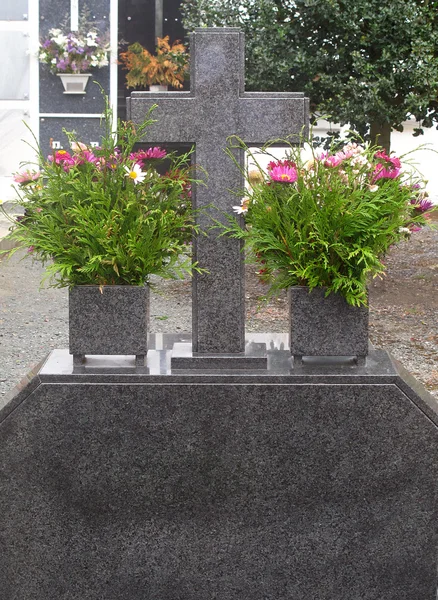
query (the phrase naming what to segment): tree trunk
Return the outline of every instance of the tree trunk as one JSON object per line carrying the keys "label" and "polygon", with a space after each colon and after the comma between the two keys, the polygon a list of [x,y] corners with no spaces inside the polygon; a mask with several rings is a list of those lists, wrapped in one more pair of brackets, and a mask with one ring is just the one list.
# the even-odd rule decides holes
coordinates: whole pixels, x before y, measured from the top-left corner
{"label": "tree trunk", "polygon": [[390,148],[391,128],[388,122],[382,123],[373,121],[370,125],[370,131],[371,143],[381,146],[385,149],[388,154],[390,153]]}

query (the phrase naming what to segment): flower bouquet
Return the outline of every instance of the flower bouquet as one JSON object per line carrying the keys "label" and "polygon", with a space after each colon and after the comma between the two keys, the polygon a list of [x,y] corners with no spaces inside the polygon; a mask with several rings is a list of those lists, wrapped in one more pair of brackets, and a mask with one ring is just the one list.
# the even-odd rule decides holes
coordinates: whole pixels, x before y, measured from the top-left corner
{"label": "flower bouquet", "polygon": [[102,34],[86,21],[86,13],[81,16],[79,31],[67,32],[60,28],[54,28],[50,29],[47,37],[41,41],[39,49],[39,59],[41,63],[48,65],[51,73],[56,74],[77,74],[89,72],[93,68],[99,68],[109,66],[108,56],[110,49],[108,34]]}
{"label": "flower bouquet", "polygon": [[[367,279],[384,273],[385,266],[382,260],[389,248],[428,222],[428,214],[434,208],[425,191],[423,179],[411,165],[403,165],[398,157],[388,154],[380,147],[351,142],[340,148],[332,148],[327,152],[317,152],[308,141],[303,147],[290,144],[285,160],[270,160],[266,173],[260,165],[260,156],[253,155],[241,140],[232,137],[231,146],[243,149],[249,154],[256,167],[244,171],[248,187],[240,194],[243,199],[235,211],[243,215],[244,223],[229,214],[225,224],[217,222],[216,226],[226,235],[243,240],[249,261],[257,262],[261,279],[270,285],[270,293],[294,286],[305,286],[310,289],[323,288],[326,296],[333,292],[343,296],[350,305],[363,306],[367,304]],[[260,151],[269,156],[269,144]]]}
{"label": "flower bouquet", "polygon": [[[130,122],[119,122],[116,133],[112,132],[112,113],[106,100],[102,141],[100,148],[90,148],[66,132],[71,142],[71,151],[57,150],[46,159],[39,153],[39,170],[27,170],[16,175],[19,204],[25,207],[25,214],[14,223],[11,236],[19,243],[17,248],[27,248],[27,255],[46,264],[46,272],[53,287],[69,286],[69,347],[75,366],[84,364],[86,354],[111,354],[136,355],[136,366],[144,366],[147,349],[147,335],[149,315],[149,290],[152,275],[168,278],[181,278],[194,269],[201,273],[199,266],[191,262],[190,242],[193,234],[199,232],[191,202],[191,170],[188,153],[183,156],[168,155],[159,147],[136,151],[136,144],[141,140],[152,121],[150,114],[142,124],[137,126]],[[158,167],[165,160],[168,168],[164,174],[159,174]]]}
{"label": "flower bouquet", "polygon": [[[18,243],[18,248],[27,248],[28,255],[45,263],[52,286],[99,285],[129,285],[142,286],[150,281],[150,275],[175,278],[200,268],[188,256],[193,233],[198,231],[191,203],[191,186],[193,182],[188,154],[178,157],[159,148],[134,149],[153,120],[150,114],[140,126],[120,121],[116,133],[112,132],[112,112],[106,99],[101,147],[90,148],[76,140],[73,134],[66,132],[71,142],[72,151],[56,150],[46,160],[39,151],[39,170],[29,169],[16,175],[18,199],[17,203],[25,207],[25,215],[12,225],[12,236]],[[166,160],[166,173],[160,174],[156,168]]]}

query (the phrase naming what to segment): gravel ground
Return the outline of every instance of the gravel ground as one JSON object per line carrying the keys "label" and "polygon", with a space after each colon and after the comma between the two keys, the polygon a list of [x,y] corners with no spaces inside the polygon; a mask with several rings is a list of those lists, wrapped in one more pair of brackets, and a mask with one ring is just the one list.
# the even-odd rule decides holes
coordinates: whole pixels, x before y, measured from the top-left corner
{"label": "gravel ground", "polygon": [[[377,346],[388,350],[438,398],[438,231],[424,230],[413,236],[412,240],[393,249],[387,258],[387,276],[382,280],[370,284],[370,339]],[[22,260],[23,254],[16,253],[9,260],[0,258],[0,397],[16,385],[51,349],[68,347],[68,333],[67,318],[68,312],[67,289],[39,288],[44,268],[30,260]],[[151,294],[151,332],[187,332],[191,330],[191,281],[166,281],[159,284],[160,293]],[[287,315],[285,294],[258,309],[258,297],[265,291],[255,276],[253,267],[248,266],[246,270],[247,331],[280,332],[287,330]]]}

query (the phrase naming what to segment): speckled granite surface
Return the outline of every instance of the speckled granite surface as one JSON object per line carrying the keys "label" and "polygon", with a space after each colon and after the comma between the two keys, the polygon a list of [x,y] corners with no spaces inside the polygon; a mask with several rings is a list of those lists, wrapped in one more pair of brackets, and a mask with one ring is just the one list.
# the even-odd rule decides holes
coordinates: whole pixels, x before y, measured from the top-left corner
{"label": "speckled granite surface", "polygon": [[349,305],[343,297],[336,294],[325,296],[326,292],[325,288],[313,289],[310,295],[307,287],[298,286],[288,289],[288,302],[290,310],[290,339],[292,355],[305,356],[322,356],[326,355],[335,356],[349,355],[363,357],[368,353],[368,334],[369,312],[368,307],[357,307]]}
{"label": "speckled granite surface", "polygon": [[163,349],[149,352],[150,373],[134,372],[129,362],[96,357],[94,371],[75,374],[67,351],[55,351],[27,385],[0,411],[0,529],[2,536],[0,579],[3,600],[58,600],[63,596],[72,600],[143,600],[149,598],[192,600],[257,600],[313,597],[324,600],[436,600],[436,498],[438,475],[436,402],[400,374],[384,352],[371,352],[364,367],[304,365],[293,370],[282,340],[267,341],[269,369],[264,373],[169,373],[169,353],[176,336],[163,336],[151,341]]}
{"label": "speckled granite surface", "polygon": [[69,347],[71,354],[104,354],[108,355],[128,354],[145,355],[147,351],[147,342],[149,315],[149,288],[145,286],[121,286],[117,285],[103,286],[82,285],[73,287],[69,291]]}

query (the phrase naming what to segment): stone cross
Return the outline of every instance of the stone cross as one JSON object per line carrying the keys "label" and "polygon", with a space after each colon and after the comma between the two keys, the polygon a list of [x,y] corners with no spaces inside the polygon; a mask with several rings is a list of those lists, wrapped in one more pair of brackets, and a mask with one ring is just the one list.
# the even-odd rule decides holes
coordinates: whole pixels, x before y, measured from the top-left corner
{"label": "stone cross", "polygon": [[[194,162],[208,173],[207,186],[198,186],[194,195],[195,206],[199,208],[211,204],[224,212],[232,212],[232,207],[241,201],[232,192],[243,188],[243,179],[236,166],[223,150],[227,145],[227,137],[236,134],[248,145],[260,145],[271,139],[282,139],[292,134],[300,133],[308,121],[308,100],[300,93],[265,93],[244,91],[244,35],[238,28],[199,28],[190,37],[190,92],[133,92],[128,102],[128,118],[140,124],[151,106],[157,103],[158,107],[152,114],[156,122],[148,131],[145,141],[152,144],[195,144]],[[194,243],[194,258],[209,274],[193,275],[193,338],[192,349],[194,354],[242,354],[245,348],[245,307],[243,258],[240,242],[210,232],[208,237],[198,236]],[[236,151],[235,157],[243,167],[245,158],[243,151]],[[201,225],[207,227],[212,223],[205,215],[201,220]],[[203,172],[199,171],[199,178],[203,179]]]}

